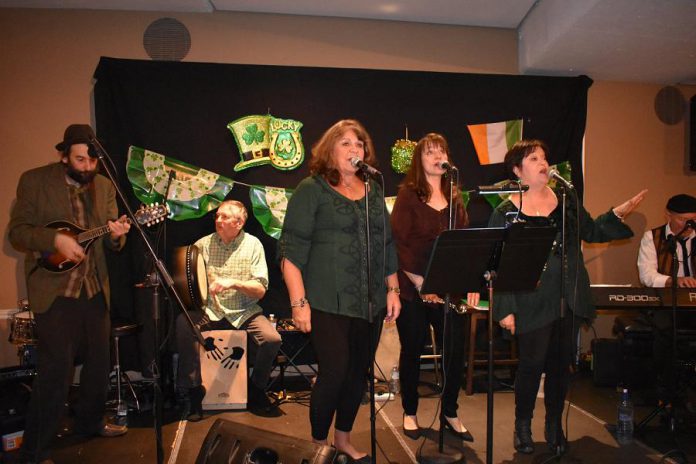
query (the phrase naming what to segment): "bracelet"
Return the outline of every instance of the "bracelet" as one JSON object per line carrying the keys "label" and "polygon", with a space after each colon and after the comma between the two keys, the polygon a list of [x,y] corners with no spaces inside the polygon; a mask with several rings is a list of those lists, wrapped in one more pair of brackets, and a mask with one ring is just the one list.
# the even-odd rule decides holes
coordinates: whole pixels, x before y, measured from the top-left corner
{"label": "bracelet", "polygon": [[298,300],[291,301],[290,304],[291,308],[298,308],[296,307],[303,308],[307,303],[308,305],[308,300],[304,297],[302,297]]}
{"label": "bracelet", "polygon": [[398,296],[400,293],[400,288],[398,287],[387,287],[387,292],[393,292],[397,294]]}

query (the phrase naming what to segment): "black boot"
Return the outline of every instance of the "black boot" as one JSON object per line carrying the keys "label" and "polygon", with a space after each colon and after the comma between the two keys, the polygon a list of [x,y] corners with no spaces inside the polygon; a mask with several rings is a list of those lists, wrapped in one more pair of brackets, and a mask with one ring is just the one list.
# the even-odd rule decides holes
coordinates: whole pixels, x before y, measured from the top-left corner
{"label": "black boot", "polygon": [[195,422],[200,421],[203,417],[202,401],[206,394],[206,390],[204,386],[200,385],[199,386],[193,387],[188,390],[189,404],[189,413],[187,417],[188,421]]}
{"label": "black boot", "polygon": [[562,421],[560,417],[547,417],[545,423],[545,439],[551,451],[560,455],[565,454],[568,449],[568,443],[562,428]]}
{"label": "black boot", "polygon": [[520,419],[516,419],[515,424],[515,430],[513,436],[513,441],[515,449],[519,452],[525,454],[532,454],[534,451],[534,444],[532,439],[531,426],[531,419],[522,420]]}
{"label": "black boot", "polygon": [[248,398],[247,409],[253,414],[264,417],[278,417],[281,413],[278,408],[277,405],[270,401],[264,389],[256,386],[253,383],[249,382],[248,389]]}

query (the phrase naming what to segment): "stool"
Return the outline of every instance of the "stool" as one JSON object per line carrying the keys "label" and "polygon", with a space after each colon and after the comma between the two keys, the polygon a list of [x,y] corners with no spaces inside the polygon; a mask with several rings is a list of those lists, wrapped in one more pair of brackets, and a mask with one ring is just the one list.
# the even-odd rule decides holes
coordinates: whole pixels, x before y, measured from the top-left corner
{"label": "stool", "polygon": [[137,411],[140,412],[140,408],[139,401],[129,377],[126,372],[121,370],[119,346],[119,338],[136,334],[140,330],[141,325],[130,321],[122,320],[113,320],[112,323],[111,333],[113,340],[115,362],[114,367],[117,386],[116,411],[118,416],[123,416],[127,415],[127,406],[121,395],[122,380],[125,382],[135,402]]}
{"label": "stool", "polygon": [[438,352],[435,333],[433,326],[430,324],[428,328],[430,337],[430,344],[424,345],[424,350],[431,352],[428,354],[421,354],[420,359],[421,361],[426,360],[432,360],[434,366],[435,382],[434,386],[435,386],[437,390],[441,390],[442,386],[439,363],[441,362],[442,354]]}
{"label": "stool", "polygon": [[[282,343],[277,356],[275,365],[272,372],[278,369],[279,374],[270,381],[266,389],[267,392],[276,384],[281,391],[285,391],[285,374],[288,368],[292,369],[307,385],[310,390],[313,385],[313,378],[319,373],[314,367],[316,360],[311,349],[311,342],[309,336],[295,329],[283,329],[279,324],[278,331],[282,339]],[[308,375],[299,368],[304,365],[308,367],[311,372]]]}
{"label": "stool", "polygon": [[[465,389],[466,395],[473,395],[473,375],[475,366],[488,366],[487,352],[476,351],[476,342],[477,326],[479,321],[488,321],[489,310],[479,310],[473,309],[468,312],[469,316],[469,344],[467,356],[467,364],[466,385]],[[501,366],[516,366],[518,363],[517,346],[515,337],[510,342],[510,350],[507,352],[494,350],[493,355],[493,364]],[[507,354],[507,358],[496,358],[496,355]],[[486,355],[486,359],[478,358],[477,360],[477,355],[482,355]]]}

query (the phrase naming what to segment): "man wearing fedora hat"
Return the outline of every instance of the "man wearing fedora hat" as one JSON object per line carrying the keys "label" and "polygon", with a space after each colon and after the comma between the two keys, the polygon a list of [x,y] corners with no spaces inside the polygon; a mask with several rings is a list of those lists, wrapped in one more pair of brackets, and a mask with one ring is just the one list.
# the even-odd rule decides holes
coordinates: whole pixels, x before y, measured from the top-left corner
{"label": "man wearing fedora hat", "polygon": [[[110,291],[104,248],[119,250],[125,245],[125,235],[130,227],[123,216],[119,219],[114,187],[106,177],[97,174],[97,160],[91,144],[95,137],[94,130],[87,124],[74,124],[67,127],[62,141],[55,146],[61,157],[59,162],[30,170],[22,174],[17,189],[17,196],[8,228],[10,243],[18,250],[25,252],[25,274],[28,297],[35,316],[39,341],[37,370],[26,420],[21,457],[27,462],[50,463],[50,446],[60,426],[64,403],[67,398],[73,364],[78,350],[84,359],[80,379],[79,399],[76,405],[75,432],[82,435],[118,436],[127,432],[126,427],[107,423],[103,419],[108,390],[110,366],[110,319],[108,310]],[[56,221],[67,221],[87,230],[108,224],[108,233],[96,240],[86,251],[73,237],[47,225]],[[41,265],[41,257],[56,253],[74,265],[60,272],[51,271]]]}
{"label": "man wearing fedora hat", "polygon": [[[638,258],[638,266],[641,284],[650,287],[672,287],[673,246],[676,246],[676,256],[678,260],[676,286],[682,288],[696,288],[696,233],[694,229],[694,221],[696,221],[696,197],[686,194],[677,194],[667,201],[665,213],[666,223],[651,230],[646,231],[641,241]],[[646,314],[653,328],[653,358],[658,375],[658,400],[672,402],[677,389],[675,373],[673,366],[672,339],[672,311],[656,310]],[[689,313],[677,314],[677,328],[696,327],[696,317]]]}

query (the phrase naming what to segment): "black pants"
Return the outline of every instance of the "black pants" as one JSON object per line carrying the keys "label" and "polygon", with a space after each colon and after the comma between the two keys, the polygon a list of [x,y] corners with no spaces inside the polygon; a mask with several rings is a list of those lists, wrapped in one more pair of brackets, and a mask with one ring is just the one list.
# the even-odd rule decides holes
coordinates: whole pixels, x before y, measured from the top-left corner
{"label": "black pants", "polygon": [[372,358],[372,354],[369,349],[370,341],[368,337],[372,337],[373,352],[376,347],[378,334],[382,323],[375,322],[371,331],[369,322],[363,319],[331,314],[313,308],[311,316],[312,329],[310,337],[318,364],[318,375],[312,391],[310,403],[310,419],[313,440],[326,440],[333,419],[335,414],[335,430],[350,432],[360,405],[362,394],[365,389],[369,364]]}
{"label": "black pants", "polygon": [[[443,305],[434,306],[424,304],[420,300],[406,301],[402,299],[402,309],[397,324],[401,346],[400,357],[400,374],[402,405],[405,415],[416,415],[418,404],[418,386],[420,370],[420,358],[428,333],[428,327],[431,323],[435,330],[437,343],[442,343],[444,315]],[[465,324],[465,316],[448,311],[448,320],[446,325],[445,342],[443,351],[445,362],[444,370],[445,374],[445,382],[442,398],[444,415],[448,417],[456,417],[458,406],[457,401],[462,382],[464,363],[463,359],[466,335]]]}
{"label": "black pants", "polygon": [[82,298],[78,299],[58,297],[46,312],[35,315],[38,338],[37,376],[33,384],[32,393],[26,420],[22,451],[24,459],[40,461],[49,457],[51,443],[59,428],[68,391],[71,384],[75,358],[78,350],[84,361],[80,376],[79,398],[75,408],[76,412],[75,431],[87,435],[96,433],[102,424],[108,390],[110,363],[110,317],[104,301],[103,293],[99,293],[91,299]]}
{"label": "black pants", "polygon": [[547,421],[561,419],[570,376],[570,370],[579,328],[584,319],[573,316],[569,310],[565,318],[555,320],[551,323],[538,329],[518,335],[519,363],[515,383],[515,399],[516,403],[515,416],[517,420],[532,420],[537,394],[542,373],[546,373],[544,385],[544,398]]}

